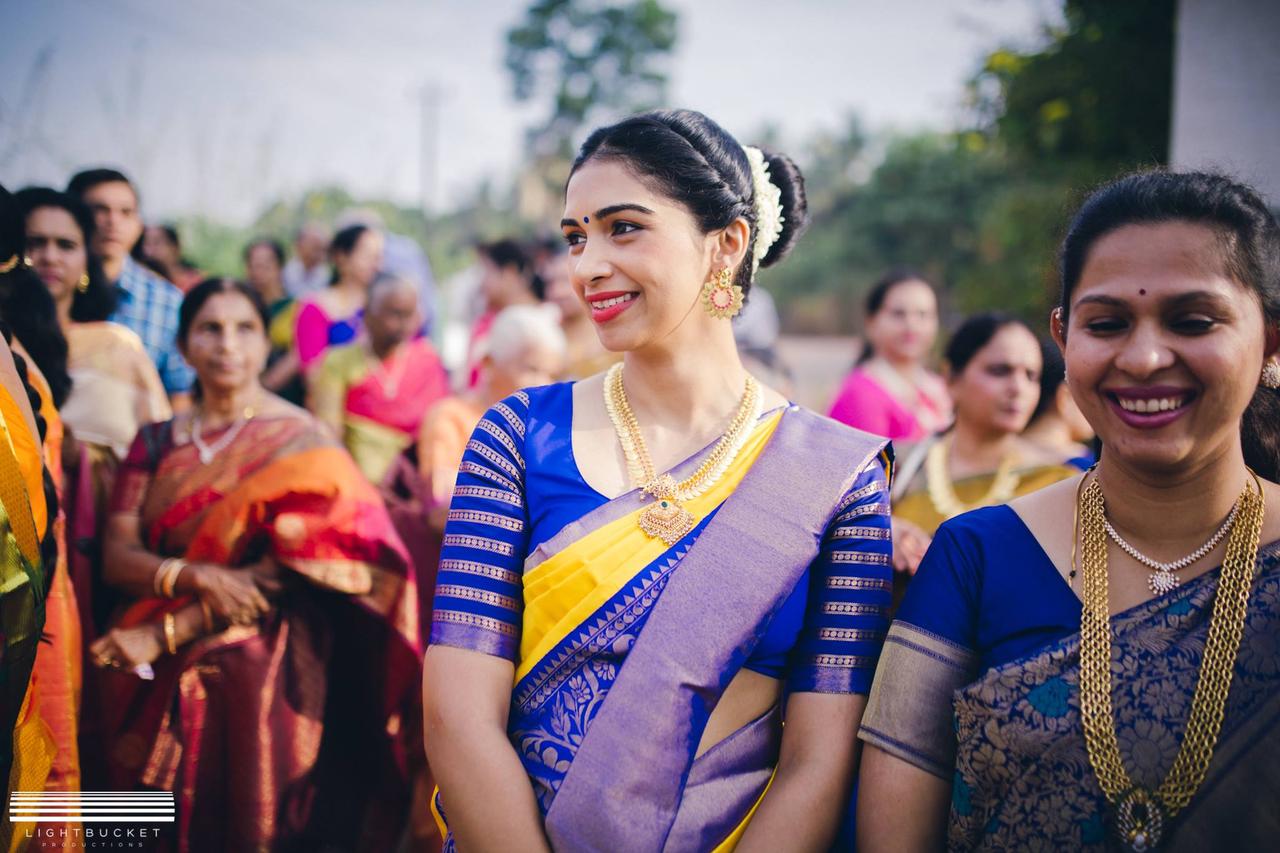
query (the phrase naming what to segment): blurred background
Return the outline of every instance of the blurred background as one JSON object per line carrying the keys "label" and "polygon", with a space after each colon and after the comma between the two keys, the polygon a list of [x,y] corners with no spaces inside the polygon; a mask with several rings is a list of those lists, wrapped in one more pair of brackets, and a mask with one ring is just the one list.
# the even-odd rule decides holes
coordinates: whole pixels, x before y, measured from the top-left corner
{"label": "blurred background", "polygon": [[327,0],[223,0],[175,4],[137,0],[2,0],[8,38],[0,59],[0,182],[62,186],[72,171],[90,165],[116,165],[136,179],[146,220],[176,223],[187,257],[201,269],[239,274],[241,250],[252,235],[291,239],[304,221],[332,222],[344,209],[371,208],[393,230],[422,244],[448,302],[454,275],[473,265],[475,241],[513,234],[532,238],[554,234],[571,152],[593,126],[659,104],[704,110],[742,140],[783,149],[798,161],[807,177],[813,226],[791,259],[760,277],[777,302],[784,337],[781,346],[797,364],[800,383],[818,399],[850,361],[828,358],[859,329],[862,295],[884,268],[910,263],[941,285],[945,318],[992,306],[1012,310],[1041,325],[1055,288],[1054,251],[1067,214],[1089,186],[1134,166],[1213,164],[1254,182],[1274,201],[1280,188],[1280,115],[1273,92],[1280,79],[1280,4],[1263,0],[904,0],[898,3],[740,0],[388,0],[359,4]]}

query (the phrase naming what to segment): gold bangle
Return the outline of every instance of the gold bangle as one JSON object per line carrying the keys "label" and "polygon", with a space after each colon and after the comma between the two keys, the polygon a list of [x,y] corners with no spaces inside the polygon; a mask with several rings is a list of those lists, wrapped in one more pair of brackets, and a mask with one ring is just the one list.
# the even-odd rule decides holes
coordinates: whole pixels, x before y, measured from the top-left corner
{"label": "gold bangle", "polygon": [[163,580],[173,559],[174,558],[166,558],[161,561],[157,567],[153,576],[153,590],[156,597],[163,597]]}
{"label": "gold bangle", "polygon": [[171,562],[167,573],[161,583],[164,598],[173,599],[175,596],[175,590],[178,577],[187,566],[187,561],[179,558],[174,558]]}
{"label": "gold bangle", "polygon": [[206,634],[212,634],[215,628],[214,617],[211,606],[203,598],[200,602],[202,613],[202,618],[204,630]]}
{"label": "gold bangle", "polygon": [[176,654],[177,650],[176,625],[176,620],[175,615],[171,612],[165,612],[163,619],[163,626],[164,640],[167,650],[170,655]]}

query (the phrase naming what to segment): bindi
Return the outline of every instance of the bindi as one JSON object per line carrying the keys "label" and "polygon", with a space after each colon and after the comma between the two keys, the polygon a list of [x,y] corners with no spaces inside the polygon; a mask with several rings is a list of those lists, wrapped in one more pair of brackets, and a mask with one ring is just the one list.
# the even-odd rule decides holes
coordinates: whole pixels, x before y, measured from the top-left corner
{"label": "bindi", "polygon": [[583,219],[584,224],[589,223],[590,219],[589,220],[589,216],[584,216]]}
{"label": "bindi", "polygon": [[1140,296],[1145,296],[1147,292],[1145,288],[1140,288],[1139,293]]}

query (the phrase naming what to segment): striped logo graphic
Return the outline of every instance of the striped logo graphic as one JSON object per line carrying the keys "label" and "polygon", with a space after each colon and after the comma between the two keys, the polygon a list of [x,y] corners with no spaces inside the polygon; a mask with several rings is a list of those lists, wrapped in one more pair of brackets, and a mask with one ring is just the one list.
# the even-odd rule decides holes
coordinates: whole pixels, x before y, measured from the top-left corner
{"label": "striped logo graphic", "polygon": [[16,823],[30,822],[41,823],[57,822],[104,823],[173,823],[175,810],[174,795],[170,792],[34,792],[14,791],[10,797],[10,821]]}

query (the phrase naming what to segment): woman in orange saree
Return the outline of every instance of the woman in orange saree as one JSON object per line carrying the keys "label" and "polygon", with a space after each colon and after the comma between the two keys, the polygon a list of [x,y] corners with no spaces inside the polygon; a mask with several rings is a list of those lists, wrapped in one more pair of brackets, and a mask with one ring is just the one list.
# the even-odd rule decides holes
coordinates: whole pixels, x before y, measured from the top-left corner
{"label": "woman in orange saree", "polygon": [[202,396],[194,412],[141,430],[118,475],[105,549],[107,580],[135,599],[90,651],[99,667],[110,787],[120,790],[143,788],[174,791],[177,809],[173,846],[181,850],[280,849],[389,849],[402,829],[407,803],[403,716],[414,712],[420,664],[414,586],[404,550],[376,493],[325,429],[305,412],[262,391],[257,379],[267,351],[265,310],[254,292],[239,283],[211,280],[189,292],[182,309],[179,335],[184,354],[198,374]]}

